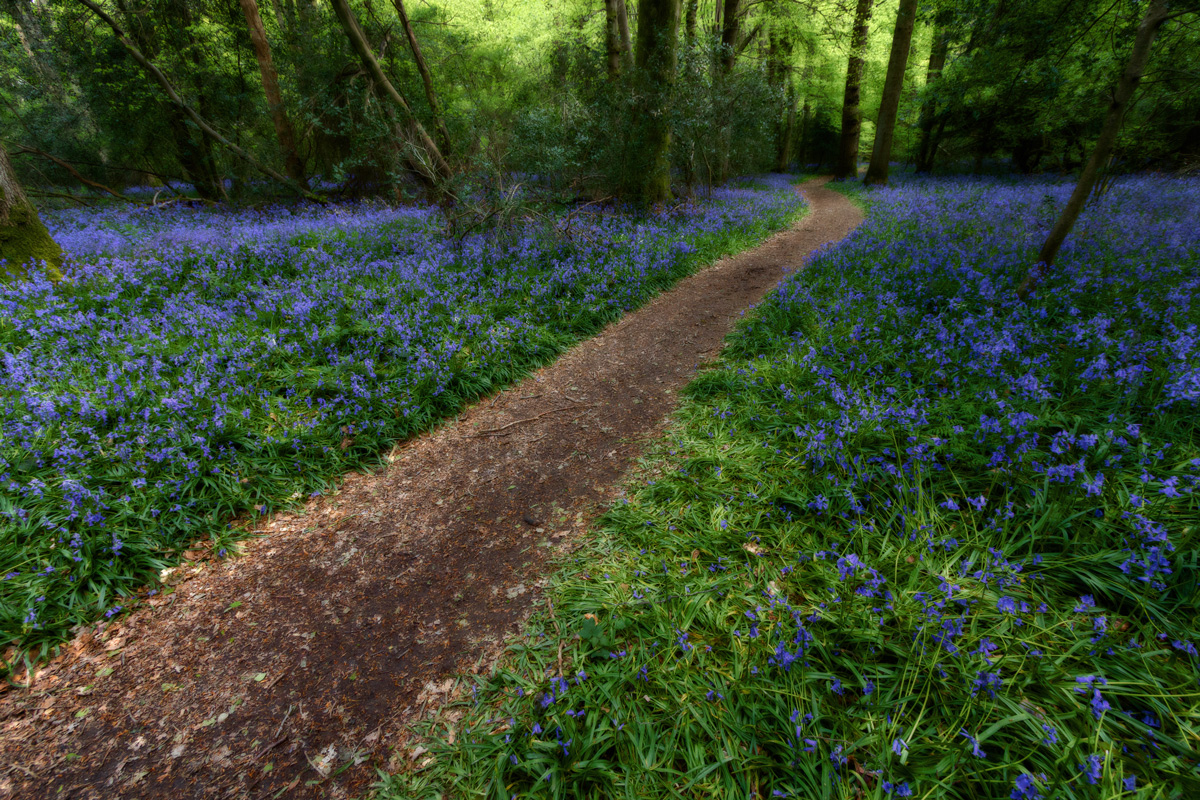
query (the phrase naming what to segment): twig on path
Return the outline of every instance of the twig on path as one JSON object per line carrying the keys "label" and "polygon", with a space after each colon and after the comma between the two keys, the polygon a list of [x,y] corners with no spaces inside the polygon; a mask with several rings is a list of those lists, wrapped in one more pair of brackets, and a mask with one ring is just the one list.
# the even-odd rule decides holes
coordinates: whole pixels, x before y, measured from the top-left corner
{"label": "twig on path", "polygon": [[272,742],[265,746],[256,754],[255,759],[257,760],[261,760],[263,756],[285,741],[291,736],[285,735],[276,739]]}
{"label": "twig on path", "polygon": [[492,435],[496,435],[505,430],[517,425],[537,420],[542,417],[553,413],[557,413],[579,407],[578,405],[573,405],[562,408],[549,410],[535,416],[515,421],[496,428],[483,431],[473,435],[476,438]]}

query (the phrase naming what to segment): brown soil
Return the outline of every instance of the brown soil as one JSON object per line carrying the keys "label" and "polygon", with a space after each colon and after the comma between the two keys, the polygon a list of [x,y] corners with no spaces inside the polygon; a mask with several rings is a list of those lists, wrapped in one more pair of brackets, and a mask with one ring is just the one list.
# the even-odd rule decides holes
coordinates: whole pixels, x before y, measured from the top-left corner
{"label": "brown soil", "polygon": [[173,586],[114,624],[82,634],[34,676],[32,688],[0,693],[0,795],[29,798],[340,797],[364,794],[408,725],[453,692],[454,677],[488,662],[524,618],[554,556],[573,546],[599,506],[614,497],[642,442],[658,434],[696,368],[714,357],[735,320],[819,246],[842,239],[862,218],[845,198],[815,182],[804,185],[812,210],[799,224],[751,251],[720,261],[577,347],[518,385],[470,408],[439,429],[395,449],[387,466],[371,474],[348,476],[338,492],[271,519],[238,559],[196,561],[179,568],[167,581]]}

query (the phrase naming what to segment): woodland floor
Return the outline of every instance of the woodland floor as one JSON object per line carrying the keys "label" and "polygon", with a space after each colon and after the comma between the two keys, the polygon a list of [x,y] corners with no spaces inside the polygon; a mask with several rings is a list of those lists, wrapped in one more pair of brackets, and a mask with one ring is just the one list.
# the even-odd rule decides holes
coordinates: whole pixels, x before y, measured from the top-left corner
{"label": "woodland floor", "polygon": [[677,404],[676,393],[720,348],[735,320],[818,247],[845,237],[862,219],[860,212],[841,195],[812,181],[804,186],[811,210],[794,228],[694,275],[522,382],[466,410],[441,428],[395,448],[385,468],[346,477],[338,492],[266,521],[238,559],[196,559],[174,570],[166,591],[121,620],[76,637],[59,657],[37,670],[30,689],[0,688],[0,797],[45,798],[250,798],[362,796],[398,749],[409,726],[455,691],[455,675],[486,668],[527,614],[554,560],[573,548],[600,506],[612,500],[646,440],[658,434]]}

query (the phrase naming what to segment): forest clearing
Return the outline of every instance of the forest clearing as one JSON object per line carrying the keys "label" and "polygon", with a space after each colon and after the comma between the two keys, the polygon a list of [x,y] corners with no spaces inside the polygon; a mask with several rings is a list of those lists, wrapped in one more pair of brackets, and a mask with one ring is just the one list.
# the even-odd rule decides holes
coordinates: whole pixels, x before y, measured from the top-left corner
{"label": "forest clearing", "polygon": [[931,0],[592,0],[389,0],[13,0],[0,11],[0,672],[0,797],[751,798],[1189,798],[1200,794],[1200,435],[1200,6],[1190,0],[1025,0],[960,4]]}

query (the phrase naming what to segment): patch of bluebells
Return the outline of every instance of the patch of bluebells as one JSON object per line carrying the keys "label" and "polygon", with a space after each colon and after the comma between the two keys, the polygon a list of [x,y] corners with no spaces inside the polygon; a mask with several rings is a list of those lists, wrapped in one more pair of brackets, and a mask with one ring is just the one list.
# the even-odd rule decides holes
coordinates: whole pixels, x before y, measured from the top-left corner
{"label": "patch of bluebells", "polygon": [[[845,242],[822,252],[776,292],[736,334],[722,366],[694,382],[682,432],[650,484],[611,511],[587,572],[612,576],[607,581],[569,580],[557,590],[556,609],[610,615],[626,623],[619,645],[632,655],[593,675],[594,700],[652,739],[683,742],[657,783],[634,742],[577,732],[572,752],[595,774],[639,775],[651,797],[672,792],[680,774],[700,774],[731,797],[752,794],[746,770],[721,766],[752,763],[755,780],[793,796],[844,796],[862,783],[897,796],[936,794],[943,786],[969,786],[980,796],[1035,800],[1066,791],[1082,796],[1109,772],[1152,779],[1170,796],[1184,796],[1200,765],[1187,745],[1190,694],[1161,689],[1200,685],[1190,560],[1200,523],[1195,493],[1200,465],[1194,422],[1200,401],[1200,225],[1200,180],[1125,178],[1087,209],[1041,289],[1027,306],[1014,301],[1015,290],[1071,185],[1051,182],[909,181],[864,194],[871,204],[867,222]],[[496,776],[496,786],[527,786],[543,774],[530,767]],[[446,773],[460,775],[491,761],[466,761]],[[520,712],[531,718],[543,711],[523,699]],[[540,662],[555,668],[553,641]],[[595,791],[615,795],[629,791],[624,784]],[[705,701],[718,684],[722,702]]]}
{"label": "patch of bluebells", "polygon": [[163,558],[203,536],[223,535],[228,519],[241,512],[260,513],[319,489],[340,472],[376,457],[381,449],[553,356],[570,342],[639,304],[690,270],[700,251],[746,233],[763,234],[801,209],[803,202],[782,177],[769,177],[766,188],[722,188],[707,199],[643,218],[593,206],[575,215],[569,231],[531,225],[455,241],[444,236],[438,211],[427,207],[392,208],[361,204],[234,211],[177,206],[51,212],[42,216],[68,255],[65,283],[56,288],[43,280],[0,285],[0,575],[0,639],[28,643],[60,639],[72,626],[105,612],[97,596],[129,593],[151,581]]}

